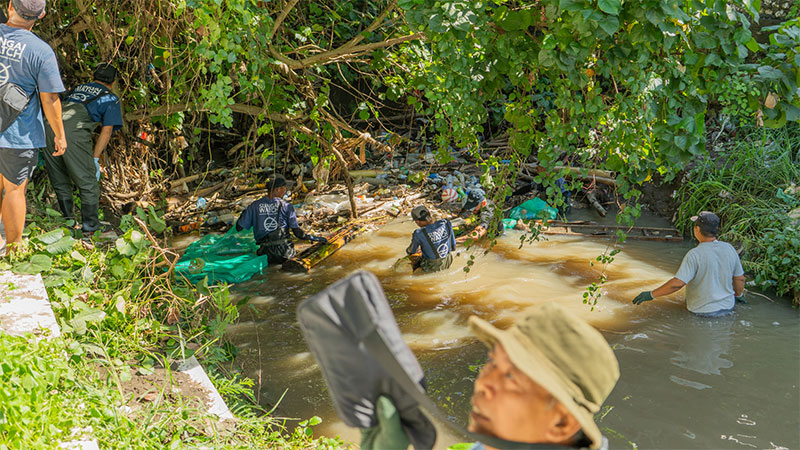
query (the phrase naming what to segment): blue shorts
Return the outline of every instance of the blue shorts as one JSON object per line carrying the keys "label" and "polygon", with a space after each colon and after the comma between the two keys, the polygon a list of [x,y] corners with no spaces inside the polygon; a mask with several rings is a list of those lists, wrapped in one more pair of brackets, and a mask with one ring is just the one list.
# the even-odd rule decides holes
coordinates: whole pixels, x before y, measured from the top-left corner
{"label": "blue shorts", "polygon": [[692,313],[695,315],[699,317],[709,318],[722,317],[727,316],[733,313],[734,312],[734,308],[733,307],[729,309],[719,310],[714,312],[706,313]]}

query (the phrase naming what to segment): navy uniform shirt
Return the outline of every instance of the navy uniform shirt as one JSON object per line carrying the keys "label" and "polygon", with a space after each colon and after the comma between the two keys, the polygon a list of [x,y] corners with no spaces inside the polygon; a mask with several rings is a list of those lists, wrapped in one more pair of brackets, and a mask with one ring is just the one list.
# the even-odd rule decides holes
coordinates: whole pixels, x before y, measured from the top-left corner
{"label": "navy uniform shirt", "polygon": [[[437,259],[446,257],[451,252],[455,250],[456,244],[453,230],[449,221],[443,219],[418,229],[413,232],[411,245],[407,249],[408,254],[416,253],[421,248],[423,256],[427,259]],[[428,240],[423,233],[423,228],[428,235],[435,248],[431,248]]]}
{"label": "navy uniform shirt", "polygon": [[120,100],[114,93],[108,92],[97,97],[101,92],[109,90],[100,83],[94,82],[80,85],[70,92],[69,96],[65,102],[80,103],[93,98],[96,99],[85,105],[93,121],[98,122],[103,126],[114,126],[113,130],[116,131],[123,127],[122,114]]}
{"label": "navy uniform shirt", "polygon": [[243,229],[253,229],[254,237],[257,242],[263,239],[269,234],[278,229],[285,230],[299,228],[295,211],[293,206],[289,203],[281,199],[264,197],[250,204],[243,212],[237,221],[237,225]]}

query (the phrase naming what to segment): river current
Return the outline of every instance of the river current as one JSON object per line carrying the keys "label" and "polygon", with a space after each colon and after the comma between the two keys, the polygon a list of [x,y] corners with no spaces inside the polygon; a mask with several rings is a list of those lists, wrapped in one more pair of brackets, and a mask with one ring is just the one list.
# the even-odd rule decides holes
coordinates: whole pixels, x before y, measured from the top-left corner
{"label": "river current", "polygon": [[[421,275],[398,274],[391,270],[396,259],[403,255],[415,225],[407,218],[401,218],[375,232],[361,236],[307,274],[288,274],[273,270],[231,289],[238,296],[249,298],[238,323],[229,328],[228,339],[240,349],[236,363],[256,382],[259,401],[268,406],[280,402],[275,414],[294,418],[323,417],[323,423],[314,432],[358,442],[358,431],[344,426],[336,417],[319,370],[304,343],[294,313],[299,302],[356,269],[370,270],[381,280],[404,337],[420,361],[429,384],[429,395],[458,423],[466,425],[474,379],[486,358],[486,350],[469,332],[466,319],[474,313],[505,329],[530,306],[542,302],[559,302],[601,330],[618,357],[622,376],[596,420],[614,448],[759,449],[800,448],[800,319],[787,300],[749,294],[731,317],[705,320],[691,315],[683,305],[683,291],[635,307],[630,300],[642,290],[652,290],[671,277],[693,243],[627,241],[606,271],[608,280],[593,311],[581,301],[586,287],[597,280],[603,265],[592,260],[607,250],[610,241],[571,236],[548,236],[544,240],[520,246],[520,232],[508,231],[488,253],[485,248],[462,249],[449,272]],[[442,428],[436,449],[443,449],[463,439]],[[467,274],[462,269],[471,254],[476,261]]]}

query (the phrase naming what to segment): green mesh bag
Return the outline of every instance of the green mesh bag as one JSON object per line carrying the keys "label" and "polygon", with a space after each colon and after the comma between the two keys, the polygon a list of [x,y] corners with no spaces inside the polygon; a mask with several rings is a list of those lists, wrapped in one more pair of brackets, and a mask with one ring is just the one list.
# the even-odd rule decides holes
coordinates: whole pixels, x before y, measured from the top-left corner
{"label": "green mesh bag", "polygon": [[234,227],[224,235],[208,235],[189,245],[184,253],[175,266],[176,273],[185,277],[193,283],[198,282],[208,277],[208,284],[221,282],[234,283],[243,282],[260,273],[268,266],[267,255],[257,256],[256,252],[259,247],[256,243],[251,230],[244,230],[237,232]]}

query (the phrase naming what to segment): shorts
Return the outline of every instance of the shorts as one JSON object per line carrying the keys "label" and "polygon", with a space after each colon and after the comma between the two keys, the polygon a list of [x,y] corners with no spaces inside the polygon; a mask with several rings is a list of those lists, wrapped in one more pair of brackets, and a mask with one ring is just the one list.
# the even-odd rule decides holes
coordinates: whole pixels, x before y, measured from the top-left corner
{"label": "shorts", "polygon": [[731,307],[733,308],[720,310],[714,312],[706,313],[692,313],[698,317],[709,318],[724,317],[733,314],[735,308]]}
{"label": "shorts", "polygon": [[34,170],[38,163],[38,149],[18,149],[0,148],[0,174],[7,180],[17,185],[21,185],[32,176]]}
{"label": "shorts", "polygon": [[452,254],[448,254],[446,257],[442,258],[432,259],[428,259],[423,257],[421,260],[420,267],[427,273],[436,272],[448,269],[452,265],[453,259]]}

